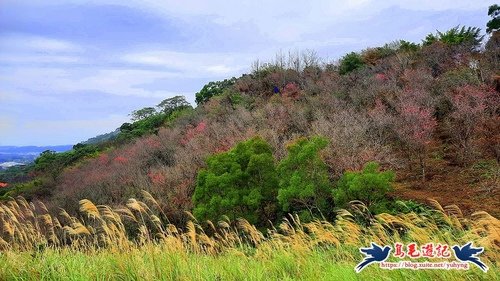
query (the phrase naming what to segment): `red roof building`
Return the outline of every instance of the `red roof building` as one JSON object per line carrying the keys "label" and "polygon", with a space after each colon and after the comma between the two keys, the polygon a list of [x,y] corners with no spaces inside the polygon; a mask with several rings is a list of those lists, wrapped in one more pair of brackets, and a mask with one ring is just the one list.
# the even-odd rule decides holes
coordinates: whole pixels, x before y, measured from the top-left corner
{"label": "red roof building", "polygon": [[8,185],[9,184],[5,183],[0,182],[0,188],[4,188],[8,186]]}

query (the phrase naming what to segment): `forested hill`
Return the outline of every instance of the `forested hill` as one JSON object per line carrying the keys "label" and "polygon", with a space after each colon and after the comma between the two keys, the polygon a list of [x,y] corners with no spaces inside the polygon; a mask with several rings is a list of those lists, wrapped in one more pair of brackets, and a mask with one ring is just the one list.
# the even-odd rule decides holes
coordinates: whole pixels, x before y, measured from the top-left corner
{"label": "forested hill", "polygon": [[58,152],[64,152],[71,149],[73,145],[60,145],[58,146],[0,146],[0,153],[4,154],[2,153],[8,154],[6,153],[15,154],[21,154],[40,153],[46,150],[52,150]]}
{"label": "forested hill", "polygon": [[15,162],[26,163],[31,161],[35,159],[40,153],[44,151],[49,150],[57,152],[64,152],[72,149],[72,145],[61,145],[59,146],[0,146],[0,164],[4,162]]}
{"label": "forested hill", "polygon": [[457,27],[449,30],[430,34],[419,43],[398,40],[384,45],[346,54],[337,62],[322,61],[313,51],[278,53],[274,61],[253,63],[252,72],[237,78],[211,82],[196,94],[197,107],[193,108],[181,97],[168,98],[160,104],[134,111],[131,122],[123,124],[117,133],[100,141],[75,145],[73,150],[63,153],[46,152],[35,161],[29,181],[21,182],[4,196],[22,195],[43,200],[54,210],[61,207],[71,212],[77,212],[79,199],[86,198],[97,204],[123,205],[129,197],[140,196],[142,190],[146,190],[159,199],[159,208],[173,221],[183,221],[187,210],[204,219],[217,219],[225,213],[245,217],[254,223],[274,221],[286,212],[298,213],[305,218],[312,216],[334,217],[334,209],[345,207],[351,200],[361,200],[373,213],[405,211],[420,204],[407,201],[426,202],[426,198],[435,198],[443,204],[456,204],[466,212],[481,209],[500,217],[499,171],[500,149],[500,100],[499,96],[500,34],[494,30],[485,35],[476,27]]}

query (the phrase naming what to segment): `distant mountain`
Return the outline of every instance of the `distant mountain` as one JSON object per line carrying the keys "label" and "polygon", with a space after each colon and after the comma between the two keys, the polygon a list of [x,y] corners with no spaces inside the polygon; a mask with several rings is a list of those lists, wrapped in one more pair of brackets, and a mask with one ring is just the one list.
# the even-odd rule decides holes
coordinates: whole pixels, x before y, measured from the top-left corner
{"label": "distant mountain", "polygon": [[30,163],[40,155],[43,151],[50,150],[58,152],[64,152],[72,149],[73,145],[61,145],[57,146],[0,146],[0,168],[13,165],[13,163],[23,164]]}
{"label": "distant mountain", "polygon": [[120,130],[119,128],[114,131],[109,133],[102,134],[95,137],[91,138],[86,141],[82,142],[84,144],[99,144],[107,141],[112,140],[116,138],[120,132]]}
{"label": "distant mountain", "polygon": [[57,146],[0,146],[0,154],[39,154],[44,151],[48,150],[52,150],[58,152],[64,152],[72,149],[73,145],[59,145]]}
{"label": "distant mountain", "polygon": [[2,162],[4,163],[0,163],[0,170],[2,169],[6,169],[10,167],[17,166],[25,165],[25,163],[15,162]]}

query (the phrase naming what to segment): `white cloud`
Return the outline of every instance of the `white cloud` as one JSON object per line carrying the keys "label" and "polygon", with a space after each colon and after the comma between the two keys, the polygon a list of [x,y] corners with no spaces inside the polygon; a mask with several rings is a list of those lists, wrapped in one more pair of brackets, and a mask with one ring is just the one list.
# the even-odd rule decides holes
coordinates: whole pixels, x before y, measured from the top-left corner
{"label": "white cloud", "polygon": [[173,70],[185,76],[197,77],[209,77],[218,76],[226,74],[234,74],[240,71],[249,65],[249,55],[232,53],[187,53],[164,50],[158,51],[147,51],[125,54],[122,58],[123,62],[152,66],[159,66]]}
{"label": "white cloud", "polygon": [[489,0],[442,0],[438,1],[432,0],[387,0],[383,1],[371,0],[315,0],[309,1],[277,0],[273,1],[265,0],[236,1],[214,0],[210,1],[202,0],[165,0],[161,1],[151,0],[134,0],[125,2],[114,0],[107,0],[116,4],[142,9],[147,9],[151,12],[161,14],[170,17],[190,18],[204,16],[210,19],[215,23],[229,26],[239,23],[253,24],[260,32],[277,41],[292,42],[299,40],[306,34],[317,32],[332,27],[335,23],[346,22],[355,22],[375,16],[384,9],[395,6],[405,9],[419,11],[444,11],[454,9],[465,10],[484,9],[492,4]]}
{"label": "white cloud", "polygon": [[66,79],[56,80],[54,86],[60,90],[69,92],[80,91],[90,91],[88,90],[100,91],[115,95],[124,96],[133,96],[149,98],[162,98],[169,97],[180,94],[163,90],[147,90],[140,85],[154,82],[159,79],[174,79],[180,76],[175,73],[170,73],[163,71],[140,70],[134,69],[103,69],[98,71],[94,74],[86,77],[73,77]]}
{"label": "white cloud", "polygon": [[[87,91],[97,91],[120,96],[133,96],[149,98],[160,98],[180,94],[167,91],[159,91],[147,90],[141,87],[141,85],[154,82],[158,79],[171,79],[180,78],[179,74],[162,71],[143,70],[133,69],[91,69],[91,70],[75,68],[68,69],[62,68],[28,67],[16,67],[3,72],[0,78],[0,92],[7,91],[9,87],[22,92],[49,94],[52,98],[58,95],[69,95],[67,93]],[[24,82],[29,80],[29,84]]]}
{"label": "white cloud", "polygon": [[2,116],[0,116],[0,136],[2,136],[2,132],[6,132],[12,128],[14,127],[14,123],[12,119],[8,117]]}
{"label": "white cloud", "polygon": [[[313,0],[309,1],[289,0],[246,0],[238,1],[216,0],[185,0],[181,1],[175,0],[132,0],[128,1],[116,0],[70,0],[69,2],[81,4],[93,5],[112,4],[126,6],[165,16],[169,18],[173,17],[193,20],[197,20],[201,16],[206,18],[217,24],[231,26],[239,23],[250,24],[257,28],[260,34],[264,34],[273,40],[284,42],[292,42],[302,39],[304,35],[331,28],[337,23],[349,22],[354,23],[375,16],[383,10],[390,7],[397,7],[410,10],[421,11],[471,10],[484,9],[490,5],[492,1],[484,0],[386,0]],[[41,4],[49,2],[59,3],[58,1],[40,0],[35,2]]]}
{"label": "white cloud", "polygon": [[453,9],[466,10],[470,10],[483,9],[488,6],[493,4],[492,1],[484,0],[473,0],[475,1],[467,0],[438,0],[440,1],[432,0],[404,0],[400,1],[389,1],[400,7],[412,10],[425,11],[444,11]]}
{"label": "white cloud", "polygon": [[6,102],[12,100],[16,96],[15,93],[8,91],[1,91],[0,89],[0,102]]}
{"label": "white cloud", "polygon": [[210,65],[212,66],[207,66],[206,69],[207,72],[212,73],[217,75],[221,75],[228,74],[234,71],[232,68],[226,65]]}
{"label": "white cloud", "polygon": [[78,45],[68,41],[46,37],[21,34],[0,35],[0,64],[26,64],[30,65],[65,64],[73,64],[85,62],[84,53],[84,48]]}
{"label": "white cloud", "polygon": [[66,144],[73,144],[87,139],[98,134],[106,133],[115,130],[117,126],[129,120],[129,117],[120,115],[110,115],[106,117],[81,120],[30,120],[18,121],[14,124],[7,119],[0,118],[0,145],[5,145],[14,143],[17,145],[43,145]]}
{"label": "white cloud", "polygon": [[63,64],[80,63],[85,60],[80,57],[76,56],[56,55],[41,55],[23,54],[25,55],[17,54],[0,54],[0,63],[14,64],[17,63],[23,64],[24,63],[28,63],[32,65],[35,64],[58,64],[62,63]]}
{"label": "white cloud", "polygon": [[63,40],[45,37],[22,34],[9,34],[7,35],[2,35],[0,39],[0,50],[9,50],[19,52],[25,51],[41,53],[75,53],[83,51],[83,48],[71,42]]}
{"label": "white cloud", "polygon": [[46,51],[63,52],[76,52],[81,51],[81,48],[74,44],[70,42],[66,41],[53,39],[49,38],[39,37],[34,37],[30,38],[24,38],[24,44],[29,47],[34,49],[38,49]]}
{"label": "white cloud", "polygon": [[93,130],[97,127],[102,128],[103,132],[110,131],[116,129],[116,124],[120,124],[125,122],[129,120],[128,116],[115,115],[111,115],[105,118],[82,120],[29,120],[21,124],[21,128],[28,130],[36,130],[42,128],[49,128],[56,131],[67,130],[71,128],[77,128],[83,130]]}

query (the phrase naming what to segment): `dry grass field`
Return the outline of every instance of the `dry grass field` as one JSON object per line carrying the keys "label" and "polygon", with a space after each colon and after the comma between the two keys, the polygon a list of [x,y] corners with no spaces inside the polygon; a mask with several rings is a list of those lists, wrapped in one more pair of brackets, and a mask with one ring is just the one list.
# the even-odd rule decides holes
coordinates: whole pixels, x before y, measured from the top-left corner
{"label": "dry grass field", "polygon": [[[335,224],[318,220],[304,224],[296,217],[285,218],[281,224],[262,232],[244,220],[234,222],[224,219],[218,222],[198,222],[194,217],[181,228],[168,223],[168,219],[159,210],[157,203],[146,191],[141,201],[132,198],[122,209],[112,209],[107,206],[96,206],[88,200],[80,200],[80,217],[71,217],[62,209],[59,216],[51,216],[42,202],[29,203],[21,197],[0,204],[0,280],[374,280],[374,275],[379,280],[498,280],[500,251],[500,221],[485,212],[477,212],[466,218],[456,206],[441,207],[437,201],[430,201],[435,210],[397,215],[381,214],[374,217],[367,215],[362,204],[353,201],[351,213],[345,210],[339,212]],[[357,249],[373,241],[383,245],[402,242],[462,244],[469,241],[486,248],[481,258],[491,268],[486,274],[474,267],[467,271],[449,270],[384,270],[372,265],[358,275],[353,268],[363,258]]]}

